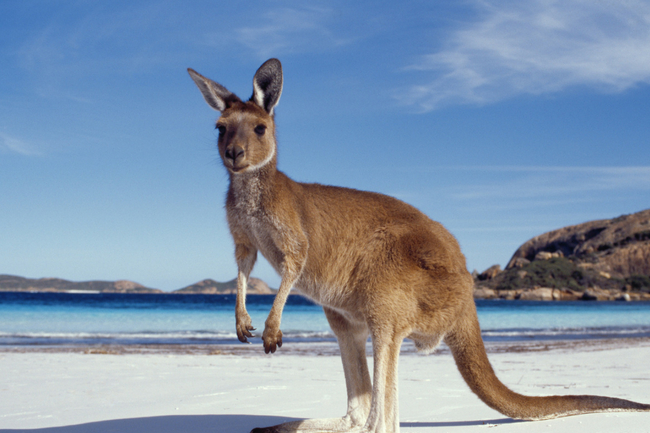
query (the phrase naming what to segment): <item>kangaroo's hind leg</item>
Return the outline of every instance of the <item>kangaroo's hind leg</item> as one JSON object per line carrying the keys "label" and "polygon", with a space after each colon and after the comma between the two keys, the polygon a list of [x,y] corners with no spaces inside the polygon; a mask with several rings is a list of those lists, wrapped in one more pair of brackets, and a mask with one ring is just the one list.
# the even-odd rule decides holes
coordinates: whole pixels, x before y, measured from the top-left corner
{"label": "kangaroo's hind leg", "polygon": [[342,418],[320,419],[310,419],[286,423],[270,427],[254,429],[252,433],[305,433],[328,432],[345,432],[363,427],[367,420],[370,411],[372,388],[366,357],[366,343],[368,336],[368,329],[365,323],[352,321],[342,314],[334,310],[324,307],[324,311],[333,331],[337,337],[341,353],[348,397],[347,410],[346,415]]}
{"label": "kangaroo's hind leg", "polygon": [[393,433],[399,433],[398,376],[398,362],[400,350],[404,334],[384,324],[384,326],[378,326],[372,332],[372,339],[374,366],[371,408],[368,419],[362,431],[368,433],[376,433],[380,432]]}
{"label": "kangaroo's hind leg", "polygon": [[337,311],[324,307],[325,313],[329,323],[339,342],[348,396],[348,406],[346,415],[343,419],[349,427],[364,426],[369,414],[372,394],[372,386],[367,363],[366,350],[366,344],[369,332],[365,323],[352,321]]}

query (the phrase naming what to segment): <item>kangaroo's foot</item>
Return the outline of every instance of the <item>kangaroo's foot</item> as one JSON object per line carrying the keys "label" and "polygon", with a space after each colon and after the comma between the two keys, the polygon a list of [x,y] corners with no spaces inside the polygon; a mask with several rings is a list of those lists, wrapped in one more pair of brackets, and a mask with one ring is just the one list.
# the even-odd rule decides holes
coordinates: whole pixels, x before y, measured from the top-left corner
{"label": "kangaroo's foot", "polygon": [[282,347],[282,334],[281,330],[277,327],[266,325],[262,336],[265,353],[274,353],[278,348]]}
{"label": "kangaroo's foot", "polygon": [[249,338],[253,337],[252,331],[256,330],[252,325],[252,320],[248,313],[244,310],[242,313],[236,312],[236,330],[239,341],[243,343],[247,343]]}
{"label": "kangaroo's foot", "polygon": [[322,419],[310,419],[290,422],[263,428],[255,428],[250,433],[311,433],[324,432],[341,433],[355,431],[359,431],[364,427],[361,425],[357,425],[353,422],[351,417],[347,416],[342,418]]}

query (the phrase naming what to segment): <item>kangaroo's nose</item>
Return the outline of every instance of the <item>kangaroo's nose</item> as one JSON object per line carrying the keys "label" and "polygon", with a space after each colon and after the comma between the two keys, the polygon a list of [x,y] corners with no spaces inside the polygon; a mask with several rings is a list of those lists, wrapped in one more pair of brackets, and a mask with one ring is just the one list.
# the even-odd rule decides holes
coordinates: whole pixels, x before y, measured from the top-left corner
{"label": "kangaroo's nose", "polygon": [[240,157],[244,155],[244,150],[242,147],[238,146],[234,146],[225,150],[225,157],[233,161],[233,163]]}

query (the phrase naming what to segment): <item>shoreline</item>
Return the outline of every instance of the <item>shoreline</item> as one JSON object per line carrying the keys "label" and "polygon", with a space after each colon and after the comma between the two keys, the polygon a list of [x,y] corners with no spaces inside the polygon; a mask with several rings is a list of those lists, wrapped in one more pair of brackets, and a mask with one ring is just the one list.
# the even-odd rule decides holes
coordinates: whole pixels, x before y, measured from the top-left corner
{"label": "shoreline", "polygon": [[[0,346],[0,354],[19,353],[41,353],[62,354],[69,353],[95,355],[139,355],[156,354],[169,355],[238,356],[253,357],[258,356],[269,357],[263,350],[261,343],[244,344],[236,343],[234,344],[93,344],[63,345],[32,345]],[[506,353],[554,352],[588,351],[599,351],[640,347],[650,347],[650,337],[629,337],[619,338],[552,340],[518,341],[490,341],[484,342],[487,354]],[[340,356],[337,342],[287,342],[274,356],[288,355],[309,357]],[[430,355],[419,354],[410,340],[404,340],[400,356],[427,356],[452,355],[444,342]],[[372,357],[371,344],[367,343],[367,356]]]}

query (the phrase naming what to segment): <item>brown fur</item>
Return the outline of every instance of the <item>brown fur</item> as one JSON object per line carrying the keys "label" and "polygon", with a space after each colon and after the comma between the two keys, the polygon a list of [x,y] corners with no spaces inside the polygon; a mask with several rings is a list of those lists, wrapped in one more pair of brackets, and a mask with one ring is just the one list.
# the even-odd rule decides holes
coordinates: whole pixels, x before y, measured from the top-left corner
{"label": "brown fur", "polygon": [[[489,406],[512,418],[540,419],[584,413],[620,410],[650,410],[650,406],[619,399],[591,396],[526,397],[511,391],[498,380],[487,358],[481,337],[473,296],[473,283],[458,243],[448,231],[411,206],[389,196],[344,188],[294,182],[276,168],[277,154],[273,110],[279,99],[282,87],[282,73],[279,61],[272,59],[261,66],[254,78],[254,93],[250,101],[244,102],[218,84],[190,70],[190,74],[211,106],[223,113],[216,124],[220,128],[219,151],[230,178],[226,207],[239,270],[236,313],[237,335],[242,342],[247,342],[253,328],[245,306],[246,284],[259,250],[283,278],[261,337],[267,354],[282,346],[281,317],[286,299],[292,286],[322,306],[340,345],[348,394],[348,412],[342,419],[306,420],[255,430],[266,432],[364,431],[372,432],[397,432],[399,428],[397,392],[397,361],[403,338],[411,338],[420,350],[431,351],[444,339],[451,349],[461,374],[472,390]],[[365,353],[367,336],[372,338],[375,380],[371,383]]]}

